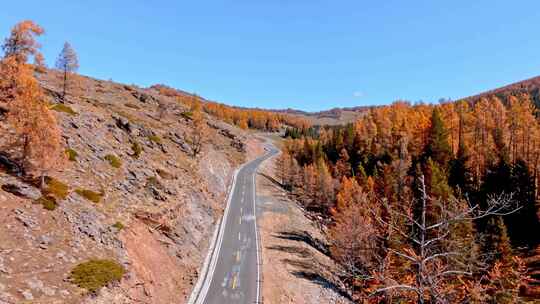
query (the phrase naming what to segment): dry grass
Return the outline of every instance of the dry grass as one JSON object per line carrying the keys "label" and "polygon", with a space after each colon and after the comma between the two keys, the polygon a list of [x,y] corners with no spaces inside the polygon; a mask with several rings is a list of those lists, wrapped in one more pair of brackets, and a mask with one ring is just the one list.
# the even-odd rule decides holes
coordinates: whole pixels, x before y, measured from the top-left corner
{"label": "dry grass", "polygon": [[81,196],[92,202],[97,203],[95,204],[99,203],[104,195],[104,193],[103,191],[99,192],[91,191],[93,190],[81,189],[76,189],[75,192]]}

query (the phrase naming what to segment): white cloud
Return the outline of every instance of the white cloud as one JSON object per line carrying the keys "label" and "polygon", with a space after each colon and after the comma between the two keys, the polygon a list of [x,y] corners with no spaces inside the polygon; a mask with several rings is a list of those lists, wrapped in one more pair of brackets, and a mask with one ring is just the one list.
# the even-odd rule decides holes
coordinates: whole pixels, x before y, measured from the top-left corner
{"label": "white cloud", "polygon": [[360,91],[357,91],[353,92],[353,97],[357,98],[361,98],[365,96],[364,92]]}

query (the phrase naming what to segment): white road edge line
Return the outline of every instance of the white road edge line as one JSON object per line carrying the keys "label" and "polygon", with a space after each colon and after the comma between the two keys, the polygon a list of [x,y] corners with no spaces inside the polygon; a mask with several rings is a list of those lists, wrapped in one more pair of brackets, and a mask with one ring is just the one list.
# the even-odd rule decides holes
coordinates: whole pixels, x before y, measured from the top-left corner
{"label": "white road edge line", "polygon": [[234,172],[233,181],[229,189],[228,198],[224,214],[214,233],[214,237],[215,239],[216,232],[219,231],[218,236],[212,246],[208,249],[208,253],[203,266],[201,273],[193,290],[187,303],[192,304],[204,303],[208,290],[212,281],[220,251],[227,219],[235,187],[238,174],[249,162],[243,164]]}
{"label": "white road edge line", "polygon": [[254,219],[255,233],[256,251],[256,255],[257,263],[256,267],[257,271],[257,281],[256,283],[257,287],[256,298],[256,302],[254,303],[260,303],[260,264],[259,245],[257,219],[257,208],[256,204],[257,198],[256,188],[255,177],[258,173],[258,171],[260,164],[256,167],[256,168],[252,176],[253,190],[253,197]]}

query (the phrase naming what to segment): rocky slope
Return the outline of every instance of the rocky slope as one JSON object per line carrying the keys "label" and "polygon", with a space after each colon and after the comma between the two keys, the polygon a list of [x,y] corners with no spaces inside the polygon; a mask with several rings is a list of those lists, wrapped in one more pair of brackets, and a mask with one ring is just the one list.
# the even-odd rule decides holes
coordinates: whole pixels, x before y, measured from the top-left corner
{"label": "rocky slope", "polygon": [[[189,109],[175,100],[149,89],[80,77],[75,93],[61,106],[54,107],[71,160],[55,172],[50,172],[46,189],[57,196],[58,206],[46,209],[35,201],[41,196],[39,189],[9,171],[8,154],[0,154],[0,163],[4,164],[0,174],[0,278],[0,303],[184,303],[197,276],[197,270],[206,253],[207,243],[217,218],[222,214],[226,191],[235,167],[245,160],[246,150],[257,144],[246,133],[208,117],[209,133],[201,155],[193,159],[186,137],[193,127],[187,113]],[[102,289],[92,296],[70,282],[69,277],[74,266],[92,258],[106,258],[119,261],[127,271],[120,283]],[[60,84],[54,71],[40,75],[40,81],[46,92],[51,105],[58,103]],[[9,134],[9,128],[0,120],[0,134]],[[1,136],[0,145],[5,147],[7,136]]]}

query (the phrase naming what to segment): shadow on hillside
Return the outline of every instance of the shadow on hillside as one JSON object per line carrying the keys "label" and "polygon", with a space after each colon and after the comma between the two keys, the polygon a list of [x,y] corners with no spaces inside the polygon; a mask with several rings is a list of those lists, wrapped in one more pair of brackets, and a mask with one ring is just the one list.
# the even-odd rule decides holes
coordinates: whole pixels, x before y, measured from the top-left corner
{"label": "shadow on hillside", "polygon": [[324,241],[314,237],[307,231],[283,231],[273,236],[282,239],[291,240],[304,243],[308,245],[326,256],[330,255],[329,245]]}
{"label": "shadow on hillside", "polygon": [[[307,247],[303,246],[293,246],[275,245],[267,247],[267,249],[281,251],[292,255],[288,258],[282,259],[283,262],[295,268],[289,272],[296,277],[310,281],[325,288],[330,289],[342,296],[350,300],[350,296],[344,288],[338,283],[336,278],[330,271],[327,265],[322,264],[314,255],[314,251]],[[327,244],[320,240],[311,236],[307,231],[286,231],[273,235],[273,237],[281,239],[294,241],[303,243],[325,255],[329,255],[329,249]]]}
{"label": "shadow on hillside", "polygon": [[273,250],[279,251],[286,252],[290,254],[293,254],[301,258],[309,258],[313,256],[309,250],[309,249],[301,247],[295,246],[288,246],[274,245],[276,246],[271,246],[267,247],[268,249]]}
{"label": "shadow on hillside", "polygon": [[260,172],[258,174],[265,178],[274,185],[280,188],[283,188],[283,185],[280,183],[274,178],[264,173]]}

